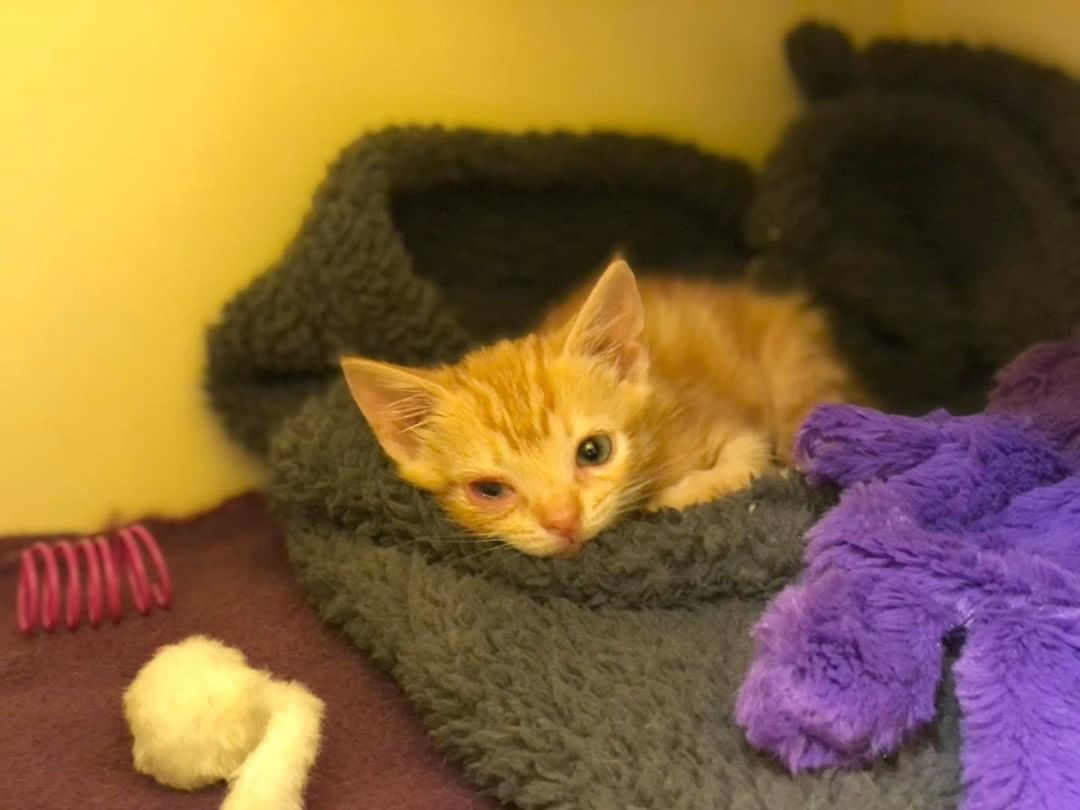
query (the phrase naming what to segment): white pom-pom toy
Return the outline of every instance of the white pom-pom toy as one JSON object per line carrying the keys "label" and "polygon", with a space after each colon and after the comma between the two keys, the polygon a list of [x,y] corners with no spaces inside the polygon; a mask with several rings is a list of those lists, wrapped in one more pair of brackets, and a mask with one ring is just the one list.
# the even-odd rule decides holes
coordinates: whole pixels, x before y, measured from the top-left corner
{"label": "white pom-pom toy", "polygon": [[227,779],[231,786],[221,810],[301,810],[307,774],[317,754],[324,704],[300,684],[275,680],[266,672],[249,667],[242,653],[215,640],[198,635],[159,649],[153,658],[143,666],[123,696],[124,713],[134,738],[133,752],[135,769],[164,785],[187,791]]}

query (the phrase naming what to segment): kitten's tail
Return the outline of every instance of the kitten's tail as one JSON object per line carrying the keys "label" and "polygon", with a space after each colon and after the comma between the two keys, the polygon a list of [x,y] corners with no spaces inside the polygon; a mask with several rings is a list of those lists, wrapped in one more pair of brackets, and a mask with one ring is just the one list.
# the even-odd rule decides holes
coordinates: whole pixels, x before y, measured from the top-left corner
{"label": "kitten's tail", "polygon": [[317,755],[324,703],[299,684],[282,682],[267,678],[264,684],[264,698],[268,712],[268,720],[263,737],[233,774],[228,795],[221,806],[221,810],[300,810],[303,806],[303,791],[310,768]]}

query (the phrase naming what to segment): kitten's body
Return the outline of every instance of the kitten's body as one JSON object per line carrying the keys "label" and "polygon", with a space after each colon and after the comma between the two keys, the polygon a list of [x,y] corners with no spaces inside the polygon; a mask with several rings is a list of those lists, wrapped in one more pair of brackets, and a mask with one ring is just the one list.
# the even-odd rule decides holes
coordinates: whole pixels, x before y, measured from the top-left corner
{"label": "kitten's body", "polygon": [[[453,366],[425,370],[407,369],[363,360],[345,360],[346,376],[358,403],[405,480],[435,493],[450,514],[473,533],[499,538],[528,553],[540,555],[571,553],[630,509],[684,508],[739,489],[778,460],[787,463],[796,428],[815,404],[858,399],[855,383],[832,349],[825,318],[799,295],[765,295],[744,284],[649,278],[636,283],[625,263],[615,262],[596,284],[584,287],[555,308],[534,334],[478,349]],[[580,455],[588,438],[602,439],[610,454],[598,464]],[[476,485],[500,484],[503,495],[491,499],[477,492]]]}

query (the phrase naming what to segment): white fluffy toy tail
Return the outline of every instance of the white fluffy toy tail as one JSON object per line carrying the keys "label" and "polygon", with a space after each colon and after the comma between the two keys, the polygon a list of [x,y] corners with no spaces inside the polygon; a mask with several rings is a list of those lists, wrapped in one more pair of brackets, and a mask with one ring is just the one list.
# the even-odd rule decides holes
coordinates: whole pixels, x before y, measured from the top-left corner
{"label": "white fluffy toy tail", "polygon": [[263,737],[236,771],[227,797],[221,810],[300,810],[303,806],[303,792],[309,770],[317,754],[323,710],[323,702],[298,684],[270,681],[265,689],[269,711],[269,719]]}
{"label": "white fluffy toy tail", "polygon": [[302,810],[306,778],[318,752],[324,704],[299,683],[275,681],[267,672],[252,669],[239,651],[203,636],[193,636],[177,644],[162,647],[140,671],[124,695],[124,712],[134,738],[133,753],[135,769],[168,786],[189,791],[227,778],[231,786],[221,810]]}

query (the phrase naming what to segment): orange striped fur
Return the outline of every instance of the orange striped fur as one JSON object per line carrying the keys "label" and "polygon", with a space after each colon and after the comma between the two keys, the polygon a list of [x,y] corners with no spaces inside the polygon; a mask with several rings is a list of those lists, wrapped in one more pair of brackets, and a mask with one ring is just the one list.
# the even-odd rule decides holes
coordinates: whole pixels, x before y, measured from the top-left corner
{"label": "orange striped fur", "polygon": [[[480,348],[453,365],[427,369],[407,368],[360,358],[343,359],[345,378],[361,411],[405,480],[434,494],[452,518],[477,536],[504,542],[528,554],[572,556],[590,539],[633,509],[685,508],[746,486],[752,477],[789,461],[795,431],[810,409],[821,402],[859,400],[858,388],[832,348],[825,317],[798,294],[766,295],[744,284],[652,278],[637,281],[625,261],[613,262],[594,285],[586,286],[553,309],[536,333]],[[600,463],[583,462],[581,444],[591,436],[610,445],[610,455]]]}

